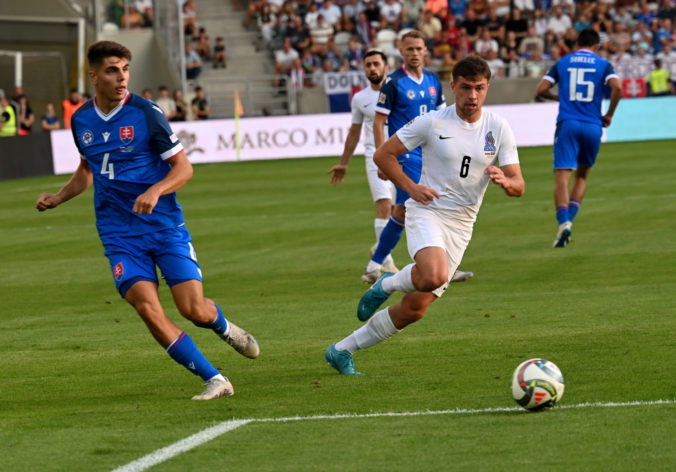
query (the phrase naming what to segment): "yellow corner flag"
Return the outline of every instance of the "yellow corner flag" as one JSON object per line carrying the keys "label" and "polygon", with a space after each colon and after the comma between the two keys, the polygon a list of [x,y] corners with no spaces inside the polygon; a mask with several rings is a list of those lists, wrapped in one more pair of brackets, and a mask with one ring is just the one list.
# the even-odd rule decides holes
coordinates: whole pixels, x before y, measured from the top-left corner
{"label": "yellow corner flag", "polygon": [[235,130],[235,137],[236,151],[237,161],[241,160],[241,144],[240,135],[239,120],[240,116],[244,114],[244,110],[240,98],[239,93],[236,88],[234,91],[234,108]]}

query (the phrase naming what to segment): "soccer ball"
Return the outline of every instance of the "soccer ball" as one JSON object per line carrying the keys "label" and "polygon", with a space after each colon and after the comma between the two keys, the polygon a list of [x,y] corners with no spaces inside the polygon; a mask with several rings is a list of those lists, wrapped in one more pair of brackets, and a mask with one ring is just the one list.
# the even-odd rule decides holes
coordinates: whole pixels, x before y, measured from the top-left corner
{"label": "soccer ball", "polygon": [[564,379],[559,368],[552,362],[538,358],[525,361],[516,368],[512,377],[512,395],[514,399],[519,405],[528,410],[535,411],[552,406],[562,398],[564,391]]}

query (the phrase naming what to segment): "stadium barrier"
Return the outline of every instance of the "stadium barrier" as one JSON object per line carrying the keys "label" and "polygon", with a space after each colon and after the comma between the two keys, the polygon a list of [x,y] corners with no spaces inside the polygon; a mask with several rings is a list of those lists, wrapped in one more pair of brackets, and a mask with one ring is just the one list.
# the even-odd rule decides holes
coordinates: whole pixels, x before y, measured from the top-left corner
{"label": "stadium barrier", "polygon": [[[206,163],[295,158],[337,156],[341,154],[351,121],[350,113],[273,117],[241,118],[238,128],[234,119],[171,123],[192,163]],[[69,129],[26,137],[0,138],[0,180],[37,175],[72,173],[79,163],[78,152]],[[669,139],[676,139],[676,97],[657,97],[641,99],[622,100],[610,127],[604,130],[604,141],[611,142]],[[550,103],[485,106],[508,120],[514,130],[517,145],[523,147],[529,146],[552,145],[558,104]],[[364,153],[361,142],[355,154]]]}

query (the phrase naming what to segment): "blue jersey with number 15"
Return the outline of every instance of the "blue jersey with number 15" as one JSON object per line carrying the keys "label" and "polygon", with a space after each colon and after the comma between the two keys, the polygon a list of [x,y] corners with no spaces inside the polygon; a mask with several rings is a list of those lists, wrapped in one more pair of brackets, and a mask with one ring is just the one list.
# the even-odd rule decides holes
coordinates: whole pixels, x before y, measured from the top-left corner
{"label": "blue jersey with number 15", "polygon": [[560,59],[547,73],[543,78],[554,84],[559,83],[559,111],[556,123],[569,119],[602,125],[602,112],[603,88],[611,78],[617,78],[612,65],[606,60],[598,56],[589,50],[581,49]]}

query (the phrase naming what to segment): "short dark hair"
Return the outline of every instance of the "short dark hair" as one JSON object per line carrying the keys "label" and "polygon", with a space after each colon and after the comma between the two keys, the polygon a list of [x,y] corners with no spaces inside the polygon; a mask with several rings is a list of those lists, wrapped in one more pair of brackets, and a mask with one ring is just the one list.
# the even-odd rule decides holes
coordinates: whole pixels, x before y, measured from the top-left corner
{"label": "short dark hair", "polygon": [[576,42],[578,46],[583,47],[589,47],[597,45],[600,43],[600,35],[594,30],[590,28],[586,28],[581,31],[578,36]]}
{"label": "short dark hair", "polygon": [[406,38],[422,39],[424,42],[426,38],[424,34],[417,30],[413,30],[406,32],[401,38],[402,43]]}
{"label": "short dark hair", "polygon": [[384,52],[381,51],[377,49],[371,49],[366,52],[364,56],[364,60],[365,60],[369,57],[376,55],[379,55],[382,59],[385,64],[387,64],[387,57]]}
{"label": "short dark hair", "polygon": [[456,81],[461,77],[468,79],[476,77],[482,77],[490,81],[491,77],[491,71],[489,66],[485,60],[479,56],[475,55],[471,55],[464,58],[454,65],[452,72],[453,80]]}
{"label": "short dark hair", "polygon": [[111,57],[125,58],[127,61],[131,61],[132,56],[130,50],[118,43],[113,41],[99,41],[92,44],[88,49],[87,56],[90,66],[98,65],[102,63],[106,58]]}

